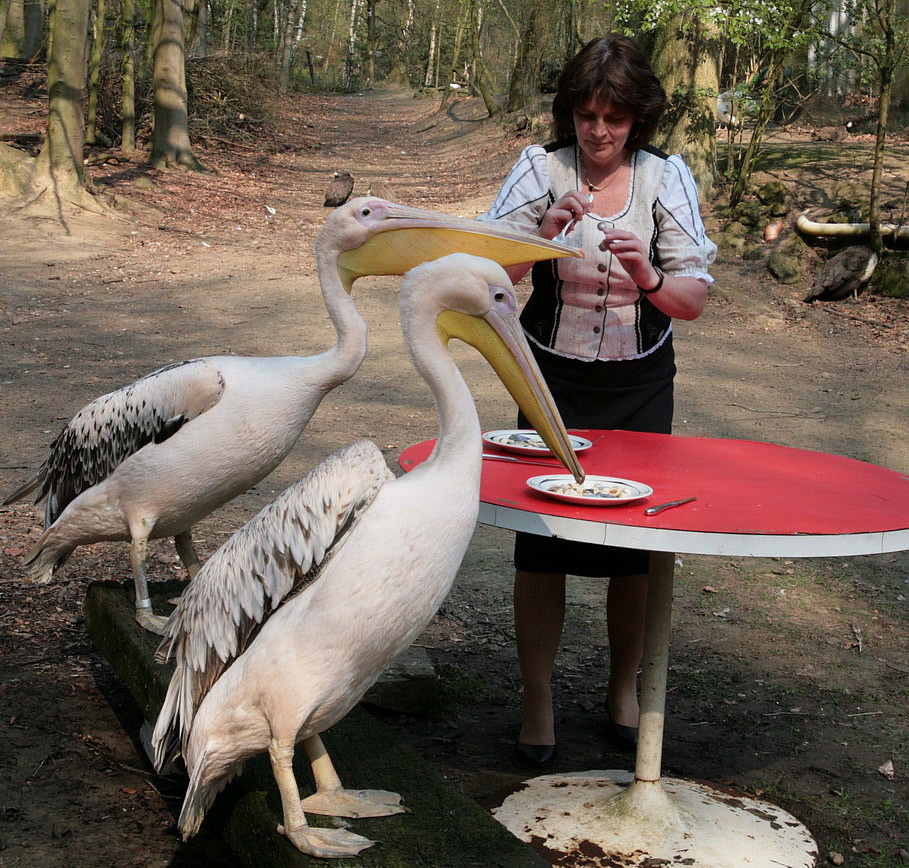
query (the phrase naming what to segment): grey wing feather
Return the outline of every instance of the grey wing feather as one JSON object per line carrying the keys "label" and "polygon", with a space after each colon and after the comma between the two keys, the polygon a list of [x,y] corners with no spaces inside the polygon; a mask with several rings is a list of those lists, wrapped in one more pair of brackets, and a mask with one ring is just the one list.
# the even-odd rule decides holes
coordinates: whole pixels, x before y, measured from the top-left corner
{"label": "grey wing feather", "polygon": [[38,489],[35,502],[45,499],[45,528],[53,523],[67,505],[82,492],[107,478],[121,462],[151,442],[163,442],[187,422],[214,406],[223,394],[224,382],[216,363],[210,359],[197,359],[162,368],[125,387],[97,398],[78,412],[51,445],[50,453],[32,478],[3,501],[6,506]]}
{"label": "grey wing feather", "polygon": [[187,587],[165,627],[165,635],[155,655],[161,664],[176,656],[177,668],[156,728],[156,760],[161,768],[180,751],[176,743],[188,735],[195,712],[207,692],[233,660],[240,656],[274,609],[309,587],[386,481],[394,478],[376,444],[363,439],[329,456],[241,528],[207,562]]}

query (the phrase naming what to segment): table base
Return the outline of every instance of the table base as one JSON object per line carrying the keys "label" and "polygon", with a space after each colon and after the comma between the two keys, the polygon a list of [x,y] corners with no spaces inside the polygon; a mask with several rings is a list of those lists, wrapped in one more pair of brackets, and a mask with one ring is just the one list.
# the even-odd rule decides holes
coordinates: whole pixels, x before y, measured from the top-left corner
{"label": "table base", "polygon": [[695,865],[699,868],[742,868],[746,866],[806,868],[817,865],[818,849],[806,828],[794,817],[772,804],[695,782],[668,778],[649,783],[635,782],[632,773],[619,770],[595,770],[574,773],[545,775],[526,781],[519,791],[508,796],[492,814],[516,836],[559,856],[558,864],[576,864],[637,866],[647,864]]}

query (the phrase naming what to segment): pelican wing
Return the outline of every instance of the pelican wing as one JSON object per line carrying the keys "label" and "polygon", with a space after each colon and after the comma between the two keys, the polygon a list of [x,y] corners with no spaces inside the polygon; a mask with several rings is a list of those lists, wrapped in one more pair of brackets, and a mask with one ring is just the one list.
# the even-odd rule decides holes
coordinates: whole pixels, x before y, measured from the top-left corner
{"label": "pelican wing", "polygon": [[20,499],[38,488],[36,503],[45,498],[45,527],[51,525],[70,502],[82,492],[107,478],[121,462],[151,442],[162,442],[177,432],[182,425],[208,410],[219,401],[224,389],[223,379],[216,363],[210,359],[198,359],[164,367],[125,387],[97,398],[78,412],[51,445],[49,455],[32,478],[4,501],[5,505]]}
{"label": "pelican wing", "polygon": [[393,477],[376,445],[363,439],[331,455],[244,525],[205,564],[182,595],[165,628],[165,636],[155,656],[162,663],[176,656],[177,667],[155,729],[156,763],[162,768],[176,753],[178,734],[181,742],[188,735],[196,709],[223,671],[247,648],[262,625],[281,604],[308,589],[382,486]]}

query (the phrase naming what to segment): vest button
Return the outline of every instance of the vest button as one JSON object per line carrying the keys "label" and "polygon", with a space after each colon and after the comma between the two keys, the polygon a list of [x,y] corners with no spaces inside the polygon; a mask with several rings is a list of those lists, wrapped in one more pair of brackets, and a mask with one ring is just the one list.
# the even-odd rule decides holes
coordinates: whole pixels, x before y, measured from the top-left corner
{"label": "vest button", "polygon": [[598,249],[601,251],[606,251],[608,246],[606,241],[605,240],[599,243]]}
{"label": "vest button", "polygon": [[612,227],[605,221],[601,221],[597,223],[597,230],[604,231]]}
{"label": "vest button", "polygon": [[608,267],[605,263],[599,263],[597,266],[598,271],[602,273],[607,271]]}
{"label": "vest button", "polygon": [[599,296],[603,296],[605,291],[604,288],[601,287],[597,289],[597,295]]}
{"label": "vest button", "polygon": [[593,331],[595,334],[599,334],[601,329],[600,328],[599,326],[595,326],[593,327]]}
{"label": "vest button", "polygon": [[603,306],[601,305],[596,305],[595,307],[595,311],[599,313],[601,313],[603,310]]}

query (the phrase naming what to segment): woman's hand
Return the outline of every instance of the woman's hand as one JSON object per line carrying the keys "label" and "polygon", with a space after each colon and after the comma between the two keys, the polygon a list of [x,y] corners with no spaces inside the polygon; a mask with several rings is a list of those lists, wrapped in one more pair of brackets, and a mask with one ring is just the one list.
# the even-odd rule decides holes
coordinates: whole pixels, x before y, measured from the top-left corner
{"label": "woman's hand", "polygon": [[660,275],[650,262],[648,253],[642,241],[631,232],[612,228],[603,231],[604,238],[600,245],[601,250],[612,252],[619,260],[625,270],[637,286],[647,289],[651,289],[656,286],[659,281]]}
{"label": "woman's hand", "polygon": [[564,227],[581,217],[590,210],[591,204],[581,191],[570,191],[558,199],[545,213],[538,231],[540,236],[550,240],[559,234]]}
{"label": "woman's hand", "polygon": [[659,290],[646,296],[651,303],[671,317],[692,321],[702,313],[706,302],[708,286],[706,282],[696,277],[664,274],[661,282],[661,273],[650,263],[649,252],[642,241],[632,233],[618,229],[606,229],[600,246],[602,250],[612,252],[620,261],[624,269],[639,288],[651,291],[660,284]]}

